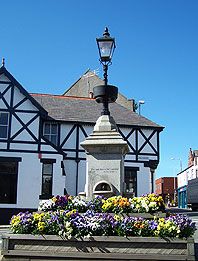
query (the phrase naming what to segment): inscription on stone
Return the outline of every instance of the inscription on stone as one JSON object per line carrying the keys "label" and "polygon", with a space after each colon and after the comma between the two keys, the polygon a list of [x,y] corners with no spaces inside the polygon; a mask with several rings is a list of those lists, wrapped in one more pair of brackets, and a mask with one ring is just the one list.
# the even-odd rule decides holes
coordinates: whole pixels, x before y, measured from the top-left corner
{"label": "inscription on stone", "polygon": [[92,168],[91,167],[90,172],[94,173],[93,172],[97,174],[98,172],[98,174],[101,173],[110,173],[114,174],[115,173],[116,174],[119,170],[119,168]]}

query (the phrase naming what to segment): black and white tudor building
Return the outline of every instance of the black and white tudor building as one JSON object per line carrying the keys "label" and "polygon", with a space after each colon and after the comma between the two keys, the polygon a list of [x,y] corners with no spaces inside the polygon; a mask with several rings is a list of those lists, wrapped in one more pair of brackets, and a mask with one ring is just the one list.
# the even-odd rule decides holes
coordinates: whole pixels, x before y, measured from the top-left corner
{"label": "black and white tudor building", "polygon": [[[80,192],[84,191],[85,186],[86,164],[86,155],[80,144],[92,132],[94,124],[100,115],[101,109],[100,107],[91,96],[92,92],[94,86],[101,83],[100,79],[90,71],[88,71],[62,95],[36,94],[29,94],[12,75],[11,75],[3,65],[0,69],[0,214],[0,223],[5,222],[7,216],[25,209],[36,209],[40,199],[46,199],[57,194],[62,195],[66,193],[76,195]],[[159,135],[163,128],[149,120],[139,115],[133,111],[132,101],[127,99],[120,93],[117,102],[110,105],[110,111],[116,122],[120,133],[129,146],[130,151],[125,158],[125,193],[127,196],[140,195],[154,191],[154,172],[159,162]]]}

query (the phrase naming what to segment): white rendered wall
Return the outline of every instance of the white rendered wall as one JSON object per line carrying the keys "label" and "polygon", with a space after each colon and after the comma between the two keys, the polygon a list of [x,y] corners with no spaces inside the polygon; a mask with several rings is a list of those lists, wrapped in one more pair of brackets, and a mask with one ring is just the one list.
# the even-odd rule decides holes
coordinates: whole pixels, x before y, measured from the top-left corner
{"label": "white rendered wall", "polygon": [[151,185],[150,181],[151,183],[150,174],[150,168],[142,166],[144,165],[142,164],[140,165],[140,169],[137,173],[137,196],[142,196],[144,194],[151,193],[151,188],[150,183]]}
{"label": "white rendered wall", "polygon": [[184,171],[179,173],[177,177],[178,179],[178,189],[181,187],[186,186],[188,181],[187,171],[186,170]]}
{"label": "white rendered wall", "polygon": [[76,169],[77,165],[75,161],[73,160],[65,160],[64,163],[66,174],[66,179],[65,184],[67,191],[68,194],[71,195],[75,195],[76,193]]}
{"label": "white rendered wall", "polygon": [[198,165],[195,165],[186,170],[187,172],[187,176],[188,180],[190,180],[194,179],[198,177]]}
{"label": "white rendered wall", "polygon": [[83,192],[85,188],[86,170],[86,161],[84,160],[80,161],[78,165],[78,179],[77,177],[77,163],[73,160],[65,160],[64,163],[66,174],[66,183],[65,185],[67,189],[67,193],[70,195],[76,195],[76,177],[78,180],[77,193],[78,194],[79,192]]}
{"label": "white rendered wall", "polygon": [[[0,157],[21,157],[22,161],[18,163],[18,171],[17,194],[17,204],[0,204],[0,208],[37,208],[39,201],[39,195],[41,194],[42,176],[42,164],[38,158],[38,154],[18,153],[7,153],[3,152],[5,153],[0,153]],[[43,155],[43,159],[44,158],[56,159],[56,163],[53,164],[54,168],[53,169],[53,195],[58,195],[56,194],[62,195],[64,191],[65,183],[65,176],[62,176],[62,172],[61,165],[62,156],[58,155],[51,155]]]}
{"label": "white rendered wall", "polygon": [[[54,196],[58,195],[62,195],[64,194],[65,182],[65,176],[62,175],[62,170],[61,166],[62,156],[57,154],[42,154],[42,158],[45,159],[56,159],[56,163],[53,163],[53,176],[52,189],[52,193]],[[42,182],[40,178],[40,180],[40,189]],[[41,169],[42,167],[42,162],[41,164]],[[40,192],[41,194],[41,191]]]}
{"label": "white rendered wall", "polygon": [[139,171],[137,171],[137,196],[142,196],[144,194],[151,193],[151,183],[150,168],[148,167],[144,167],[144,164],[142,163],[127,163],[129,162],[125,163],[125,167],[139,167]]}
{"label": "white rendered wall", "polygon": [[80,161],[79,166],[79,172],[78,187],[78,194],[79,192],[83,192],[85,191],[86,175],[86,161]]}

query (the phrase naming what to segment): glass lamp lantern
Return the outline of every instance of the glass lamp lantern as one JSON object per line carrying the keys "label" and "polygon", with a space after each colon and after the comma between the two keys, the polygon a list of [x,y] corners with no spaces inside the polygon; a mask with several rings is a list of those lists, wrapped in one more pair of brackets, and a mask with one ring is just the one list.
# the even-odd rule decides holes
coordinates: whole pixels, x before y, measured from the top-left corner
{"label": "glass lamp lantern", "polygon": [[100,58],[101,63],[106,64],[112,63],[111,62],[111,61],[115,47],[115,39],[111,37],[110,36],[109,31],[108,33],[108,29],[106,26],[104,33],[103,32],[103,37],[99,38],[96,39],[98,47]]}

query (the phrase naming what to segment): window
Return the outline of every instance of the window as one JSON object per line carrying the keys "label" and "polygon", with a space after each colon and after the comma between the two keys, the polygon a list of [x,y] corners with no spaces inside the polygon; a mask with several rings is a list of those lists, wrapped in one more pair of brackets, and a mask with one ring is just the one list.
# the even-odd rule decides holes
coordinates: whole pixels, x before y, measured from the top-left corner
{"label": "window", "polygon": [[41,159],[42,164],[42,183],[40,199],[48,199],[52,197],[53,177],[53,163],[54,163],[57,161],[53,159]]}
{"label": "window", "polygon": [[44,137],[48,139],[51,142],[56,145],[57,145],[58,139],[58,124],[54,123],[45,123],[44,126]]}
{"label": "window", "polygon": [[125,194],[128,198],[129,197],[137,196],[137,172],[138,168],[129,167],[125,167],[125,175],[124,179],[125,185]]}
{"label": "window", "polygon": [[6,112],[0,112],[0,138],[7,138],[8,136],[8,120],[9,116],[8,118],[9,114]]}
{"label": "window", "polygon": [[0,203],[15,204],[17,199],[17,188],[18,170],[18,162],[21,161],[21,158],[0,158]]}

